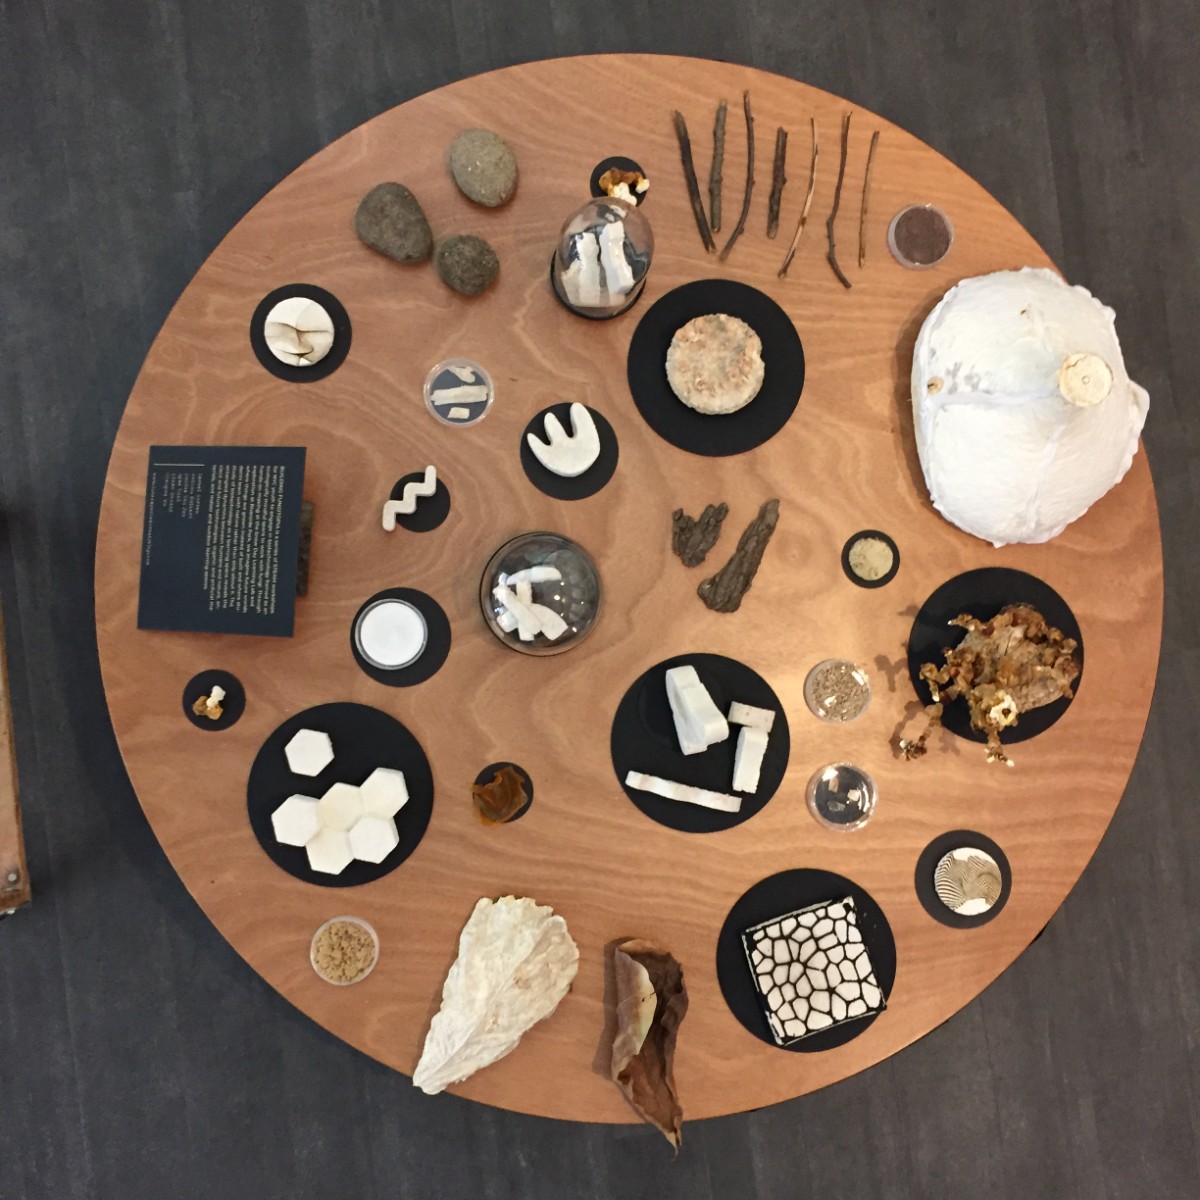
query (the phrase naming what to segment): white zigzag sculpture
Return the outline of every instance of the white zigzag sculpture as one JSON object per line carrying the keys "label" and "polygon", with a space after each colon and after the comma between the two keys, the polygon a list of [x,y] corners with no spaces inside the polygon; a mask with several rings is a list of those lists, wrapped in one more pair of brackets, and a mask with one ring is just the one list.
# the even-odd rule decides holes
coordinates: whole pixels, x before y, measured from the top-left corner
{"label": "white zigzag sculpture", "polygon": [[415,512],[419,498],[434,496],[437,486],[437,477],[435,467],[431,464],[425,468],[423,479],[419,482],[415,481],[404,484],[401,500],[390,500],[384,503],[382,514],[382,524],[385,531],[394,531],[398,515],[410,515]]}

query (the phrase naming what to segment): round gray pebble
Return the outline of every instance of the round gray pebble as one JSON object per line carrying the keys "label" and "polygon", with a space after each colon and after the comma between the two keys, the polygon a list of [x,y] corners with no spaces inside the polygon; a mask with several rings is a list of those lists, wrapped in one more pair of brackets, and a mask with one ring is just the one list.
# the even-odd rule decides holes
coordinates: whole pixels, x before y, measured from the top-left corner
{"label": "round gray pebble", "polygon": [[429,224],[419,203],[409,189],[398,183],[386,182],[375,186],[361,201],[355,214],[355,229],[360,239],[373,249],[401,263],[411,264],[426,261],[432,252],[433,240]]}
{"label": "round gray pebble", "polygon": [[472,201],[487,207],[497,207],[507,202],[515,190],[517,179],[517,162],[514,153],[504,140],[494,133],[486,130],[476,129],[463,132],[451,144],[448,157],[450,170],[457,186]]}
{"label": "round gray pebble", "polygon": [[499,259],[492,247],[485,240],[473,235],[455,235],[440,241],[437,246],[435,256],[435,267],[440,278],[452,289],[466,296],[475,296],[486,290],[495,279],[499,271]]}

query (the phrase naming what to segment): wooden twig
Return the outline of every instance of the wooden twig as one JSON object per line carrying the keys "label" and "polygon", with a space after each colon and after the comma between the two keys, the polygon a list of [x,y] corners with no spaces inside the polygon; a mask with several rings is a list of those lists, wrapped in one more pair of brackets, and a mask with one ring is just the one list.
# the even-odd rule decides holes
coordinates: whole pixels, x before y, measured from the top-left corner
{"label": "wooden twig", "polygon": [[773,239],[778,233],[781,199],[786,180],[785,169],[788,135],[786,129],[778,127],[776,139],[772,186],[768,206],[767,237]]}
{"label": "wooden twig", "polygon": [[814,196],[819,149],[815,117],[810,118],[812,133],[812,150],[809,183],[804,203],[793,238],[778,274],[780,278],[785,277],[795,254],[802,234],[808,218]]}
{"label": "wooden twig", "polygon": [[690,140],[685,119],[679,111],[674,111],[673,118],[680,149],[681,159],[690,201],[701,238],[706,249],[711,252],[715,249],[715,245],[701,199],[694,164]]}
{"label": "wooden twig", "polygon": [[873,160],[880,136],[880,131],[876,130],[872,134],[864,176],[860,213],[858,265],[860,269],[864,266],[866,253],[866,226],[868,211],[868,200]]}
{"label": "wooden twig", "polygon": [[749,91],[743,93],[743,103],[747,136],[747,165],[746,184],[742,208],[737,225],[719,256],[722,262],[727,258],[733,246],[744,231],[750,208],[754,182],[755,149],[754,138],[754,124],[750,102]]}
{"label": "wooden twig", "polygon": [[712,232],[718,232],[721,227],[722,217],[721,198],[723,178],[723,163],[726,119],[728,106],[726,101],[722,100],[719,105],[715,120],[713,136],[713,154],[709,178],[710,222]]}
{"label": "wooden twig", "polygon": [[848,111],[843,119],[840,162],[832,207],[827,222],[828,251],[827,259],[836,276],[845,288],[849,289],[852,285],[842,270],[837,260],[836,249],[835,224],[839,206],[847,158],[850,121],[852,114]]}

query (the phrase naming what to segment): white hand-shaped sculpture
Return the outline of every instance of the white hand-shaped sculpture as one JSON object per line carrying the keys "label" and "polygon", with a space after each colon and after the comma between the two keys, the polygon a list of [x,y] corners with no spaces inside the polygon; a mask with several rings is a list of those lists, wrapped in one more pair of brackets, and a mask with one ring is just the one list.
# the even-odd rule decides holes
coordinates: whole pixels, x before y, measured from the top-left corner
{"label": "white hand-shaped sculpture", "polygon": [[541,440],[533,433],[527,433],[527,442],[533,454],[547,470],[564,477],[577,477],[589,469],[600,456],[600,437],[594,421],[586,406],[577,402],[570,405],[572,433],[568,435],[555,415],[548,412],[544,420],[544,429],[548,441]]}

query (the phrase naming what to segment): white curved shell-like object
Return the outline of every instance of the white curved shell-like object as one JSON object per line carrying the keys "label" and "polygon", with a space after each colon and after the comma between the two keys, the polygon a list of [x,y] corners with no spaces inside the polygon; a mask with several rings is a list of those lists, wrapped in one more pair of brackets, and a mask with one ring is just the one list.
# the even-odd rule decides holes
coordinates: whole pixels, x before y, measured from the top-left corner
{"label": "white curved shell-like object", "polygon": [[1128,377],[1115,330],[1114,313],[1080,286],[1070,286],[1048,269],[1025,268],[966,279],[949,291],[925,320],[915,344],[911,383],[916,444],[933,505],[958,528],[995,544],[1048,541],[1085,512],[1124,476],[1131,465],[1148,409],[1148,394]]}
{"label": "white curved shell-like object", "polygon": [[326,357],[333,345],[335,330],[331,316],[323,306],[308,298],[297,296],[284,299],[275,305],[266,316],[264,327],[264,338],[268,347],[277,359],[291,366],[306,366],[314,364]]}

